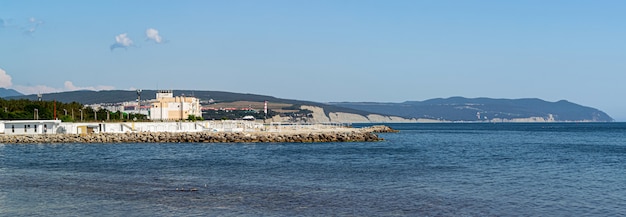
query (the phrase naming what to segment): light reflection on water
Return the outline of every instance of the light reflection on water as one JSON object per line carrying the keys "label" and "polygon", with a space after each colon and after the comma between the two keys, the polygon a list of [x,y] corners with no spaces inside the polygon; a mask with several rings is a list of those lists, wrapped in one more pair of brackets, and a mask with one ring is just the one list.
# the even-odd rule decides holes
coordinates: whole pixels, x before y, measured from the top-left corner
{"label": "light reflection on water", "polygon": [[626,166],[626,132],[622,126],[585,130],[570,125],[571,131],[561,125],[511,125],[491,127],[482,125],[416,125],[398,125],[402,132],[394,134],[383,134],[385,142],[363,143],[324,143],[302,144],[283,143],[261,144],[80,144],[0,145],[0,215],[91,216],[95,215],[118,216],[179,216],[183,215],[252,216],[266,215],[289,216],[299,215],[372,216],[406,215],[431,216],[534,216],[542,215],[575,216],[619,215],[625,213],[626,177],[622,171]]}

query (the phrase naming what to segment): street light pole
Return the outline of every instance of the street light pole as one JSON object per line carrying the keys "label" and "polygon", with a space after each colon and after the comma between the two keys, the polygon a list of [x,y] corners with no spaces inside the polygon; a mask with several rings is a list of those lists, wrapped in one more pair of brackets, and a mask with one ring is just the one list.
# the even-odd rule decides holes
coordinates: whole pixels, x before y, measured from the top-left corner
{"label": "street light pole", "polygon": [[137,113],[140,113],[141,105],[141,98],[140,100],[142,90],[140,89],[139,89],[135,92],[137,92],[137,102],[138,104],[137,109]]}
{"label": "street light pole", "polygon": [[81,109],[79,109],[81,116],[80,115],[81,119],[81,123],[83,120],[83,110]]}

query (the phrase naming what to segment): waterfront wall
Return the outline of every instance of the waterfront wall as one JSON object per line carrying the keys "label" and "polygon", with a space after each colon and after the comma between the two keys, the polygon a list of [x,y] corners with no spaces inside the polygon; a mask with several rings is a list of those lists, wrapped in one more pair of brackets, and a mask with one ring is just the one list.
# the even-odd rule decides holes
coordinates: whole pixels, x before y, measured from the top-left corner
{"label": "waterfront wall", "polygon": [[214,132],[261,131],[264,127],[263,123],[244,121],[200,121],[196,122],[120,122],[116,123],[106,122],[86,122],[68,123],[64,122],[60,124],[56,133],[67,134],[82,134],[85,132],[80,132],[80,127],[89,127],[91,131],[99,133],[124,133],[131,132],[135,133],[142,132],[193,132],[212,131]]}
{"label": "waterfront wall", "polygon": [[374,132],[394,132],[390,128],[383,126],[377,126],[368,128],[339,128],[335,131],[311,131],[303,130],[297,131],[271,132],[147,132],[125,133],[105,133],[83,134],[55,134],[33,135],[0,135],[0,144],[9,143],[38,144],[41,143],[177,143],[181,142],[202,143],[243,143],[276,142],[306,143],[313,142],[361,142],[378,141],[383,140]]}
{"label": "waterfront wall", "polygon": [[234,120],[222,120],[218,121],[177,122],[123,122],[119,123],[99,122],[60,123],[55,133],[64,134],[85,134],[80,129],[85,127],[89,127],[89,132],[102,133],[126,133],[130,132],[134,133],[143,132],[201,132],[205,131],[218,132],[264,132],[262,131],[276,132],[298,130],[310,130],[314,131],[325,130],[336,130],[337,128],[346,127],[347,125],[338,123],[318,124],[292,124],[288,123],[272,122],[268,124],[261,122]]}

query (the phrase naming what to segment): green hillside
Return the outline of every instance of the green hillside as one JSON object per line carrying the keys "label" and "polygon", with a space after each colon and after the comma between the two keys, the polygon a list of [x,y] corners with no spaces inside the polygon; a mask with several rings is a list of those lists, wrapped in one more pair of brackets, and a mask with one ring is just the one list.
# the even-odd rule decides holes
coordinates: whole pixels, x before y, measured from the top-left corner
{"label": "green hillside", "polygon": [[[267,101],[271,103],[289,104],[291,109],[299,107],[301,105],[308,105],[322,107],[327,114],[331,112],[342,112],[366,115],[372,113],[354,109],[341,107],[315,102],[285,99],[262,95],[237,93],[218,91],[177,90],[173,90],[174,96],[193,96],[198,98],[205,103],[212,99],[216,102],[232,102],[243,101],[262,102]],[[67,103],[76,102],[83,104],[113,103],[137,100],[137,91],[118,90],[102,91],[91,91],[83,90],[81,91],[76,91],[53,93],[42,94],[42,100],[54,100]],[[155,99],[157,90],[142,90],[141,95],[141,100]],[[24,99],[37,100],[37,95],[25,95],[21,96],[6,97],[8,99]]]}

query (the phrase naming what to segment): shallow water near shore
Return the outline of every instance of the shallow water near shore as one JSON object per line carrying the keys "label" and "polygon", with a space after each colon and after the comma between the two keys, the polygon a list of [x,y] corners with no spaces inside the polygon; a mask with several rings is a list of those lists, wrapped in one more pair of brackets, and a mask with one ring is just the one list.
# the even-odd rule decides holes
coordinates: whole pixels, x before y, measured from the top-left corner
{"label": "shallow water near shore", "polygon": [[568,124],[391,124],[399,133],[380,134],[386,141],[378,142],[320,143],[247,143],[74,144],[0,144],[0,216],[42,215],[47,216],[196,216],[377,216],[615,216],[626,215],[626,123],[573,123]]}

